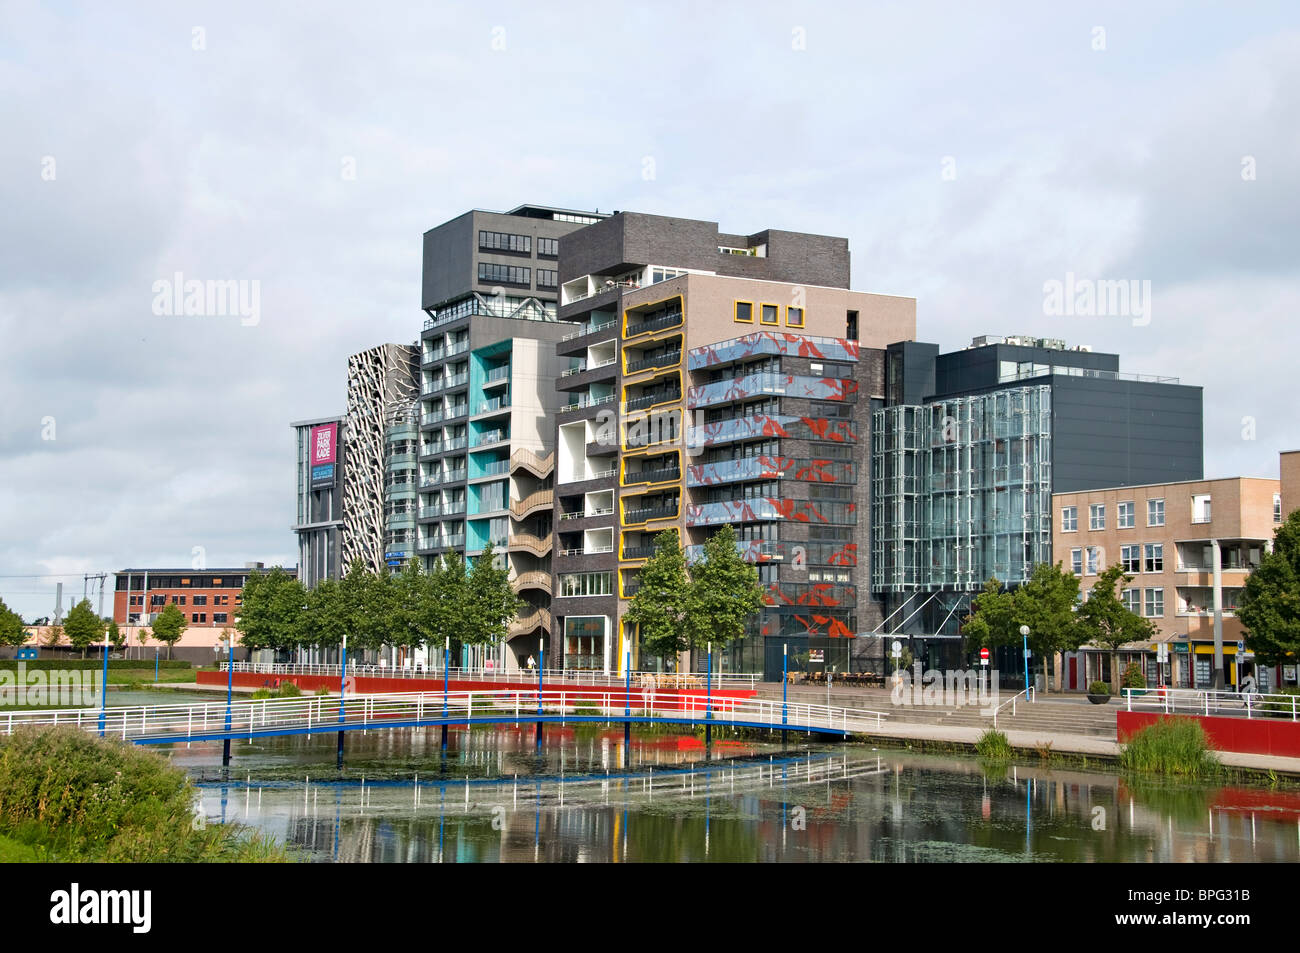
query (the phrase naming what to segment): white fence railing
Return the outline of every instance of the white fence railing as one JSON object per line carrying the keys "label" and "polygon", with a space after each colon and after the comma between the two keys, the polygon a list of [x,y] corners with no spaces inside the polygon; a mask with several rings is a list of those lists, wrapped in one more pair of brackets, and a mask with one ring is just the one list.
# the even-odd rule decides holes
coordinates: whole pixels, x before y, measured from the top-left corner
{"label": "white fence railing", "polygon": [[[235,671],[267,675],[311,675],[340,677],[340,668],[337,664],[259,663],[235,662]],[[546,669],[542,674],[543,683],[621,687],[625,682],[625,674],[585,670]],[[453,667],[448,669],[449,679],[455,679],[509,683],[536,682],[538,677],[536,669],[503,670],[499,668]],[[348,676],[442,680],[443,668],[395,667],[349,663]],[[656,688],[707,688],[707,673],[659,673],[632,671],[631,676],[633,688],[641,687],[647,679],[653,679]],[[715,671],[712,676],[712,687],[731,689],[739,688],[754,689],[761,676],[757,674],[720,673]],[[227,663],[222,661],[219,667],[224,673]]]}
{"label": "white fence railing", "polygon": [[1300,721],[1300,696],[1288,694],[1246,693],[1227,691],[1164,688],[1146,689],[1127,689],[1122,689],[1128,711],[1158,710],[1166,714],[1189,714],[1237,716],[1243,715],[1247,718],[1274,717]]}
{"label": "white fence railing", "polygon": [[1034,687],[1030,686],[1014,695],[1009,699],[996,707],[992,714],[992,724],[996,729],[998,713],[1010,706],[1012,718],[1016,715],[1017,704],[1033,703],[1035,699],[1035,691]]}
{"label": "white fence railing", "polygon": [[8,735],[18,728],[72,726],[103,734],[125,740],[159,740],[261,733],[389,727],[394,722],[434,720],[446,716],[526,721],[540,712],[549,716],[592,716],[613,722],[627,716],[684,719],[694,722],[746,722],[768,727],[852,732],[879,729],[887,713],[757,698],[716,697],[709,699],[700,695],[642,691],[631,693],[589,688],[538,691],[496,690],[461,692],[424,692],[347,696],[342,705],[337,697],[317,696],[179,705],[0,712],[0,731]]}

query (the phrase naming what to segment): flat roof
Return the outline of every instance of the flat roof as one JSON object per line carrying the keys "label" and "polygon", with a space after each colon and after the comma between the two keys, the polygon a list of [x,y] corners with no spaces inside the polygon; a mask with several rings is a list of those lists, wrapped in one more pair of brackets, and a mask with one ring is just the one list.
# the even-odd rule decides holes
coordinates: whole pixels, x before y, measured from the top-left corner
{"label": "flat roof", "polygon": [[297,565],[286,567],[227,567],[196,569],[191,567],[181,568],[152,567],[146,568],[132,568],[115,571],[115,575],[119,575],[131,573],[159,573],[189,575],[231,574],[257,572],[269,572],[273,569],[280,568],[287,572],[296,572]]}
{"label": "flat roof", "polygon": [[312,418],[291,422],[290,426],[294,428],[334,422],[343,422],[346,416],[344,413],[340,415]]}
{"label": "flat roof", "polygon": [[1280,482],[1278,478],[1234,476],[1236,477],[1214,477],[1190,480],[1171,481],[1156,483],[1100,487],[1084,490],[1054,492],[1052,496],[1074,495],[1101,492],[1123,491],[1156,487],[1239,481],[1255,481],[1268,482],[1276,484]]}

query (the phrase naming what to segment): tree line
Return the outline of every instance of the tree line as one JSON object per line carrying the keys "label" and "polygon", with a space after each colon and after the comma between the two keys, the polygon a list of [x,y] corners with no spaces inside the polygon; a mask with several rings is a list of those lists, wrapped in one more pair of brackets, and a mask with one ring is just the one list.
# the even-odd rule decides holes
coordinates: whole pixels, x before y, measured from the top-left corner
{"label": "tree line", "polygon": [[510,624],[526,604],[511,588],[507,567],[498,566],[490,545],[481,555],[468,562],[454,552],[443,557],[427,572],[413,559],[396,573],[385,566],[375,574],[356,561],[340,579],[323,579],[310,591],[281,568],[249,576],[243,589],[238,624],[241,645],[250,650],[267,649],[286,651],[298,648],[337,648],[346,633],[350,650],[376,650],[386,646],[409,648],[444,645],[447,639],[467,645],[495,645],[506,638]]}
{"label": "tree line", "polygon": [[666,661],[689,649],[703,650],[710,641],[720,648],[743,636],[746,620],[766,606],[766,594],[759,582],[758,569],[739,555],[733,528],[727,523],[704,543],[702,558],[690,568],[676,532],[666,531],[655,536],[655,551],[639,572],[639,585],[623,618],[627,623],[639,626],[643,648],[650,654]]}

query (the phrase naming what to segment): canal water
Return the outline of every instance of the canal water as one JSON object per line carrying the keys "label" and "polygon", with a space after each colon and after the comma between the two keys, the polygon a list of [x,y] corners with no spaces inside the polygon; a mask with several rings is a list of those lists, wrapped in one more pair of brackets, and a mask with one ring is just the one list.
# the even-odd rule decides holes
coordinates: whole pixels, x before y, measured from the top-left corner
{"label": "canal water", "polygon": [[1023,763],[993,769],[972,757],[811,743],[722,742],[707,751],[698,739],[674,734],[634,734],[626,751],[621,730],[598,726],[549,727],[540,753],[531,727],[496,726],[451,730],[444,755],[439,728],[348,733],[345,768],[335,770],[336,734],[235,742],[231,769],[222,770],[220,743],[161,746],[196,779],[207,820],[247,825],[272,835],[305,860],[331,862],[723,861],[728,862],[887,861],[1055,861],[1294,862],[1300,859],[1300,792],[1295,789],[1129,779],[1110,770]]}

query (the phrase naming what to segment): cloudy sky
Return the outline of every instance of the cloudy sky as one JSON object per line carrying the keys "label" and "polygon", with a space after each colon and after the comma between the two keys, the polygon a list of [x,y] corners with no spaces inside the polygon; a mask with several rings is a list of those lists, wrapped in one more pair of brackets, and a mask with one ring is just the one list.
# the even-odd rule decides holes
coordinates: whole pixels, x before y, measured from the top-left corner
{"label": "cloudy sky", "polygon": [[[46,3],[0,0],[0,597],[29,618],[52,612],[54,581],[80,598],[83,573],[146,565],[190,565],[197,546],[211,565],[294,561],[292,420],[343,410],[346,355],[382,341],[411,341],[419,334],[420,233],[469,208],[507,209],[524,202],[657,213],[719,221],[724,231],[747,233],[770,227],[848,236],[855,289],[917,297],[919,337],[953,349],[984,333],[1030,333],[1120,352],[1124,370],[1175,376],[1205,388],[1206,476],[1276,476],[1278,450],[1299,448],[1293,325],[1300,304],[1300,9],[1294,4],[565,3],[494,4]],[[258,282],[258,318],[157,315],[154,284],[175,276]],[[1151,282],[1150,318],[1045,314],[1044,282],[1082,279]]]}

